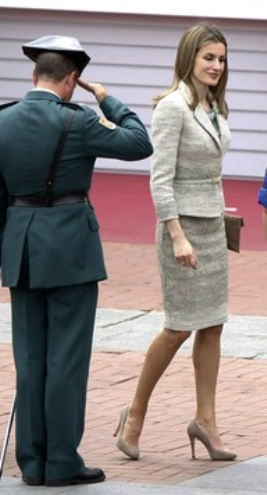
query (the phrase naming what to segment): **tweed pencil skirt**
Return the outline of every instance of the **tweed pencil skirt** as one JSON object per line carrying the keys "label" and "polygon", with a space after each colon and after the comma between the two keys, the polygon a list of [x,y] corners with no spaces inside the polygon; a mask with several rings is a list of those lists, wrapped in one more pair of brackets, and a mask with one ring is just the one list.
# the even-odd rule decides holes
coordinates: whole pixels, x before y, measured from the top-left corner
{"label": "tweed pencil skirt", "polygon": [[157,254],[158,258],[162,291],[164,315],[164,328],[180,331],[194,331],[222,324],[227,321],[228,315],[227,309],[228,301],[228,257],[223,216],[215,218],[180,217],[179,220],[186,236],[195,250],[198,258],[198,266],[196,270],[178,264],[173,253],[173,244],[170,236],[163,222],[158,222],[156,237]]}

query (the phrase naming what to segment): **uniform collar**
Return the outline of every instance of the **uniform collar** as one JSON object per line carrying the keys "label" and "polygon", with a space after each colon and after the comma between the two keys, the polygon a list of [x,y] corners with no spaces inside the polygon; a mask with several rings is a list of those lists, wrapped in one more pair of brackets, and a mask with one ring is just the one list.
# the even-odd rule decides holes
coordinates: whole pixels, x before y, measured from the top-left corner
{"label": "uniform collar", "polygon": [[61,99],[62,99],[59,94],[54,91],[51,90],[46,88],[36,87],[31,90],[33,91],[45,91],[51,93],[55,95]]}
{"label": "uniform collar", "polygon": [[26,94],[25,99],[40,100],[48,100],[61,101],[61,100],[60,96],[55,93],[45,89],[38,88],[38,90],[36,89],[31,90]]}

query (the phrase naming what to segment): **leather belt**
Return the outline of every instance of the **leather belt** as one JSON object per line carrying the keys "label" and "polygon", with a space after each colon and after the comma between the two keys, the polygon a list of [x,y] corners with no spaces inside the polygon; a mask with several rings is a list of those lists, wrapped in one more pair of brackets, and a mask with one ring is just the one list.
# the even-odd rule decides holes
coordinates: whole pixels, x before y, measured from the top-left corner
{"label": "leather belt", "polygon": [[56,195],[51,198],[44,194],[43,195],[21,196],[11,196],[10,201],[10,206],[29,207],[49,207],[81,203],[88,204],[89,202],[86,192],[75,192],[73,193],[64,194],[60,195]]}

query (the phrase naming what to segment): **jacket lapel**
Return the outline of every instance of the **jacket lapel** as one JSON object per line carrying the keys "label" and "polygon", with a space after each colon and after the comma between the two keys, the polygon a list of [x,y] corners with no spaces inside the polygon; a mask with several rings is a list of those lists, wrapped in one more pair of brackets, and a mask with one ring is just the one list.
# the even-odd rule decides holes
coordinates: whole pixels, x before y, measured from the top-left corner
{"label": "jacket lapel", "polygon": [[198,122],[211,136],[215,141],[217,145],[221,148],[221,142],[217,132],[207,113],[202,106],[202,105],[199,104],[196,108],[194,112],[194,114],[195,118]]}
{"label": "jacket lapel", "polygon": [[[196,120],[210,135],[214,140],[219,149],[222,149],[221,142],[217,132],[208,115],[200,103],[196,108],[193,113]],[[192,101],[192,97],[191,92],[188,86],[181,80],[179,84],[179,89],[187,103],[190,107]]]}

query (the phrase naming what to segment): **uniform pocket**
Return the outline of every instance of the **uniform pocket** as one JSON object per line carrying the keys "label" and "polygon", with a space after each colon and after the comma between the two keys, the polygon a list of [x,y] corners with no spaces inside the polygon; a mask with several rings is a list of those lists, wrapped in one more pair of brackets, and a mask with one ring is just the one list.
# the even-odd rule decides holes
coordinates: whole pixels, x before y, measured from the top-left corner
{"label": "uniform pocket", "polygon": [[93,208],[89,206],[87,210],[87,218],[89,226],[91,231],[94,232],[99,230],[99,224],[97,219]]}

